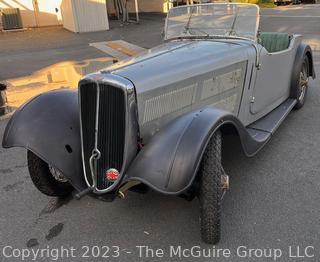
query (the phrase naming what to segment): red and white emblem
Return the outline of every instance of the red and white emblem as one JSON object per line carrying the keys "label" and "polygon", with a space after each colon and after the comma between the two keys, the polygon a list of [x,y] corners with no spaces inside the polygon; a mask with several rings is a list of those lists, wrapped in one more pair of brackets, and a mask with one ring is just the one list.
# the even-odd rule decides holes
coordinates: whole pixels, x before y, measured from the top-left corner
{"label": "red and white emblem", "polygon": [[112,168],[112,169],[107,170],[106,174],[105,175],[108,181],[113,182],[117,180],[119,176],[120,175],[118,170]]}

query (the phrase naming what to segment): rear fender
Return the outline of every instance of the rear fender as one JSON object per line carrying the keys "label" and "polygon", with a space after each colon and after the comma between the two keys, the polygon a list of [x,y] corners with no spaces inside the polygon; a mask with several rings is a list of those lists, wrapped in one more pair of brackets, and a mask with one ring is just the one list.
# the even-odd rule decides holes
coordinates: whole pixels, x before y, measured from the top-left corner
{"label": "rear fender", "polygon": [[139,153],[127,171],[126,180],[137,180],[149,186],[159,192],[166,194],[178,195],[186,191],[192,184],[196,176],[205,148],[211,137],[217,130],[226,125],[232,125],[236,130],[239,135],[244,152],[249,156],[253,155],[266,143],[270,136],[266,136],[264,140],[258,140],[253,137],[249,133],[239,120],[234,115],[222,110],[211,108],[205,108],[197,111],[190,112],[172,121],[165,127],[159,131]]}
{"label": "rear fender", "polygon": [[34,98],[21,107],[14,113],[6,127],[2,143],[3,148],[20,147],[28,149],[49,164],[53,166],[63,173],[77,190],[82,190],[86,188],[85,182],[83,176],[81,152],[80,126],[79,121],[78,95],[77,91],[59,90],[42,94]]}
{"label": "rear fender", "polygon": [[311,50],[310,46],[302,43],[299,46],[296,53],[295,60],[292,71],[291,80],[291,92],[290,97],[295,99],[296,97],[297,99],[297,91],[298,93],[297,86],[299,85],[300,77],[300,72],[302,65],[305,56],[308,56],[309,62],[309,77],[312,77],[314,80],[316,77],[313,60],[312,50]]}

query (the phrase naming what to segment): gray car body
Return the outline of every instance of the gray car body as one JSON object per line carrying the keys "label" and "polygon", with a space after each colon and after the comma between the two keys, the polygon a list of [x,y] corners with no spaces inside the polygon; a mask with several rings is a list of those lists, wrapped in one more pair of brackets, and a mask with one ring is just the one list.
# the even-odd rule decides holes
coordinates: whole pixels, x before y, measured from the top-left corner
{"label": "gray car body", "polygon": [[[112,73],[131,80],[136,89],[140,130],[144,139],[149,139],[167,122],[185,112],[205,106],[220,108],[213,103],[221,99],[221,92],[209,92],[204,85],[209,80],[210,88],[214,88],[214,79],[226,73],[234,72],[238,69],[242,70],[239,79],[237,98],[233,110],[224,109],[234,114],[246,126],[256,121],[277,107],[289,97],[291,80],[291,74],[296,52],[301,42],[301,36],[294,35],[288,49],[275,53],[268,53],[264,47],[251,41],[233,39],[217,40],[182,40],[170,42],[150,50],[146,53],[132,59],[124,61],[102,71],[102,73]],[[167,94],[174,96],[169,92],[175,92],[181,90],[180,95],[186,94],[190,101],[181,100],[177,103],[182,108],[174,108],[170,111],[156,113],[152,116],[145,107],[158,97]],[[229,82],[227,88],[233,88]],[[165,102],[163,98],[164,106],[169,106]],[[256,63],[260,64],[258,70]],[[149,122],[150,118],[155,120]],[[259,56],[257,61],[257,51]]]}
{"label": "gray car body", "polygon": [[[105,72],[118,75],[131,80],[136,89],[136,93],[138,108],[139,123],[141,135],[146,142],[166,124],[171,120],[184,113],[221,101],[223,98],[218,90],[205,90],[206,94],[202,94],[204,81],[209,81],[222,75],[242,70],[237,76],[239,83],[236,88],[238,90],[229,90],[229,95],[235,94],[237,96],[234,107],[231,111],[237,116],[246,72],[247,63],[255,60],[252,46],[246,42],[228,41],[198,41],[186,40],[184,41],[173,41],[151,50],[137,57],[109,68]],[[226,89],[234,89],[231,80]],[[172,99],[176,101],[172,104]]]}
{"label": "gray car body", "polygon": [[[301,44],[302,36],[293,34],[288,49],[274,53],[270,53],[262,46],[252,41],[240,39],[204,40],[183,40],[171,41],[159,47],[150,50],[146,53],[113,66],[102,72],[117,75],[131,80],[136,89],[140,133],[143,140],[147,145],[133,162],[128,170],[126,179],[138,180],[163,193],[172,194],[178,194],[186,191],[194,181],[203,152],[212,134],[224,125],[230,125],[234,127],[241,140],[244,151],[248,156],[254,155],[269,139],[286,115],[293,107],[295,103],[294,99],[287,101],[290,97],[292,85],[292,72],[298,48]],[[269,122],[265,128],[260,128],[260,124],[249,126],[266,116],[282,104],[284,110],[278,117],[270,118]],[[206,125],[194,124],[198,114],[207,120]],[[195,132],[188,134],[186,130],[192,129],[195,125]],[[178,126],[178,121],[187,123]],[[221,81],[223,88],[216,83]],[[190,152],[190,148],[194,148],[194,152]]]}
{"label": "gray car body", "polygon": [[[162,193],[178,195],[187,191],[194,182],[202,155],[211,136],[219,129],[227,133],[231,131],[239,137],[245,153],[249,156],[254,155],[266,143],[296,102],[291,96],[292,88],[296,86],[296,76],[300,71],[302,58],[306,55],[310,56],[310,76],[314,76],[311,51],[309,47],[301,44],[301,36],[295,34],[291,39],[288,49],[275,53],[268,53],[262,46],[251,40],[237,39],[183,39],[170,41],[128,60],[120,62],[98,73],[85,77],[80,83],[94,79],[95,82],[113,83],[124,88],[134,88],[136,99],[133,106],[137,108],[137,121],[140,137],[145,146],[136,154],[127,159],[125,169],[117,185],[107,192],[114,193],[123,183],[133,180],[139,181]],[[3,142],[3,147],[22,146],[32,151],[65,174],[79,192],[92,185],[85,182],[81,160],[81,143],[78,108],[76,92],[70,92],[66,95],[58,92],[53,92],[39,96],[25,105],[14,114],[5,131]],[[50,109],[50,104],[55,105],[57,97],[61,103],[54,113]],[[65,144],[71,144],[73,152],[65,152]],[[39,116],[33,117],[40,109],[43,113]],[[34,132],[34,127],[39,125],[40,129]],[[128,131],[128,136],[132,136],[132,132]]]}

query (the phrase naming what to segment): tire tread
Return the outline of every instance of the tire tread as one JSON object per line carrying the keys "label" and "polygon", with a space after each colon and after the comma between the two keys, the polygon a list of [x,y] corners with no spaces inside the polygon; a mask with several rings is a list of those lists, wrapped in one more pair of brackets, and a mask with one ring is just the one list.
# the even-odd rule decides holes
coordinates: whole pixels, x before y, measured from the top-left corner
{"label": "tire tread", "polygon": [[203,241],[209,244],[215,244],[220,241],[221,229],[220,231],[221,204],[222,188],[221,181],[221,177],[224,172],[223,168],[221,164],[221,134],[218,130],[213,136],[210,141],[203,156],[203,157],[200,169],[200,190],[199,194],[200,204],[200,218],[201,234]]}
{"label": "tire tread", "polygon": [[54,179],[54,178],[50,172],[49,168],[47,163],[41,159],[31,151],[27,151],[27,157],[28,167],[30,176],[33,183],[39,191],[46,195],[51,196],[59,197],[66,196],[72,192],[73,188],[69,182],[62,183]]}

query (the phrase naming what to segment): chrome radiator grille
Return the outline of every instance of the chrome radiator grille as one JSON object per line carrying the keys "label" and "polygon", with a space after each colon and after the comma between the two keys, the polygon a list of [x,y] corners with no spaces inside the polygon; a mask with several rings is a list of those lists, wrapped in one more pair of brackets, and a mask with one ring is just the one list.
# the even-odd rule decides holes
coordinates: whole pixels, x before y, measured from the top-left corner
{"label": "chrome radiator grille", "polygon": [[108,181],[105,176],[107,169],[114,168],[120,172],[123,165],[125,142],[126,116],[126,102],[125,93],[122,89],[106,84],[99,84],[99,86],[95,83],[81,84],[79,89],[80,95],[81,118],[82,138],[84,168],[88,182],[92,185],[91,171],[89,161],[95,146],[95,133],[96,121],[98,121],[97,148],[101,154],[100,158],[96,161],[96,177],[97,187],[100,191],[111,186],[113,182]]}

